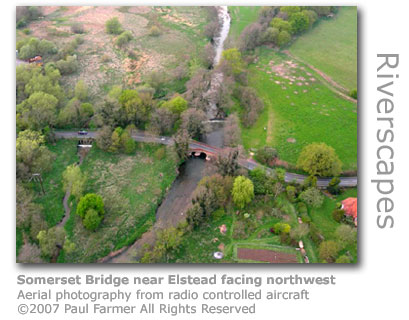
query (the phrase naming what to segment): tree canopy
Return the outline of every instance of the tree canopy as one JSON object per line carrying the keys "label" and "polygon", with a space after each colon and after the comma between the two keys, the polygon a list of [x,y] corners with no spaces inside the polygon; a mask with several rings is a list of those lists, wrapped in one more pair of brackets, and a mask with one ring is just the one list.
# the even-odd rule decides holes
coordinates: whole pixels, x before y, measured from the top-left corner
{"label": "tree canopy", "polygon": [[233,185],[232,194],[234,203],[238,208],[243,209],[254,197],[254,188],[253,184],[251,180],[243,176],[238,176],[234,181]]}

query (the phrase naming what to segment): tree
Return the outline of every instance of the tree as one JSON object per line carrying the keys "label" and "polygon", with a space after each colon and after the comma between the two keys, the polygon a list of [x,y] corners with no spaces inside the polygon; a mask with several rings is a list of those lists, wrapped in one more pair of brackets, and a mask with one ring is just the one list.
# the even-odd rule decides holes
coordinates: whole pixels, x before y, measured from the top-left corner
{"label": "tree", "polygon": [[93,209],[89,209],[86,214],[83,220],[83,224],[85,228],[89,230],[94,231],[97,229],[100,224],[102,220],[102,218],[98,213],[97,211]]}
{"label": "tree", "polygon": [[357,232],[356,228],[350,226],[345,224],[341,224],[336,230],[335,234],[336,236],[339,240],[343,247],[353,244],[357,242]]}
{"label": "tree", "polygon": [[19,228],[26,229],[30,228],[32,221],[32,217],[37,214],[41,212],[42,208],[41,206],[33,202],[33,197],[32,192],[23,187],[23,185],[17,182],[16,187],[16,226]]}
{"label": "tree", "polygon": [[224,129],[224,144],[229,147],[237,147],[240,141],[241,134],[240,133],[239,119],[236,114],[230,114],[227,118],[225,122]]}
{"label": "tree", "polygon": [[53,162],[54,156],[44,145],[44,136],[38,132],[30,130],[20,131],[16,141],[16,169],[18,178],[28,178],[33,173],[43,173],[50,170]]}
{"label": "tree", "polygon": [[56,257],[59,252],[64,246],[66,236],[64,228],[56,226],[47,230],[43,230],[39,232],[37,237],[39,244],[41,250],[42,256],[49,258]]}
{"label": "tree", "polygon": [[58,104],[58,99],[53,95],[42,92],[34,92],[29,98],[25,100],[20,104],[16,108],[17,112],[20,117],[19,119],[21,124],[24,124],[24,126],[35,130],[39,130],[47,126],[52,126],[56,121],[56,108]]}
{"label": "tree", "polygon": [[229,48],[231,49],[224,50],[222,53],[222,61],[225,61],[234,75],[237,75],[244,71],[244,62],[241,55],[240,51],[236,48]]}
{"label": "tree", "polygon": [[263,104],[262,100],[258,97],[256,92],[253,88],[247,87],[240,87],[239,90],[236,90],[236,96],[239,100],[242,107],[244,111],[242,115],[243,124],[247,127],[249,127],[257,121],[259,114],[263,109]]}
{"label": "tree", "polygon": [[35,244],[29,243],[30,242],[25,242],[21,249],[17,258],[17,262],[22,263],[32,264],[37,263],[45,263],[45,262],[41,257],[41,251],[39,247]]}
{"label": "tree", "polygon": [[266,165],[273,166],[275,161],[278,157],[278,152],[273,148],[268,146],[264,146],[263,148],[257,150],[256,155],[256,159],[261,163]]}
{"label": "tree", "polygon": [[316,188],[308,188],[308,189],[302,192],[299,197],[303,202],[310,206],[314,208],[318,208],[322,206],[324,198],[323,197],[320,191]]}
{"label": "tree", "polygon": [[122,33],[122,27],[117,17],[114,17],[106,21],[105,26],[106,31],[109,35],[110,34],[118,35]]}
{"label": "tree", "polygon": [[162,108],[166,108],[172,112],[174,114],[178,116],[180,116],[183,112],[187,110],[188,106],[188,104],[186,100],[182,97],[178,95],[176,96],[170,100],[165,102],[162,106]]}
{"label": "tree", "polygon": [[280,32],[277,37],[276,44],[280,47],[281,47],[287,44],[291,41],[291,34],[287,31],[280,31]]}
{"label": "tree", "polygon": [[80,167],[75,164],[71,164],[73,165],[69,165],[63,173],[63,185],[64,191],[69,192],[79,201],[79,200],[83,194],[85,187],[87,178],[86,178],[85,174],[82,173]]}
{"label": "tree", "polygon": [[176,134],[174,137],[174,148],[177,155],[180,161],[184,161],[186,159],[189,148],[189,143],[191,138],[187,130],[183,129],[180,129]]}
{"label": "tree", "polygon": [[109,148],[108,149],[109,152],[116,153],[120,152],[122,148],[121,140],[122,128],[118,127],[112,132],[111,139],[111,144]]}
{"label": "tree", "polygon": [[280,32],[278,28],[272,27],[268,27],[263,34],[262,39],[263,42],[270,43],[276,43],[277,41],[278,36]]}
{"label": "tree", "polygon": [[339,185],[341,181],[339,177],[335,177],[331,179],[328,185],[327,189],[331,194],[336,195],[340,194],[341,192],[340,186]]}
{"label": "tree", "polygon": [[249,25],[244,29],[240,35],[239,40],[239,47],[241,51],[244,51],[251,50],[260,45],[262,41],[263,29],[263,27],[257,22]]}
{"label": "tree", "polygon": [[308,17],[309,23],[309,27],[312,27],[315,22],[317,21],[318,17],[317,13],[315,11],[311,10],[303,10],[302,13],[303,13]]}
{"label": "tree", "polygon": [[257,195],[261,195],[266,194],[266,183],[268,178],[264,169],[265,168],[259,167],[257,167],[249,172],[249,176],[253,183],[254,187],[254,193]]}
{"label": "tree", "polygon": [[333,210],[332,215],[333,219],[338,222],[341,222],[345,215],[345,211],[341,209],[337,209],[337,208]]}
{"label": "tree", "polygon": [[75,73],[78,70],[79,66],[76,56],[67,55],[65,59],[62,59],[56,62],[56,66],[62,75],[66,75]]}
{"label": "tree", "polygon": [[279,223],[274,224],[273,229],[275,234],[286,234],[290,233],[291,229],[291,226],[289,224],[285,223],[277,222]]}
{"label": "tree", "polygon": [[291,29],[293,34],[297,34],[302,32],[308,29],[310,25],[309,18],[309,16],[303,12],[299,12],[292,14],[289,19],[290,25],[291,25]]}
{"label": "tree", "polygon": [[172,131],[177,116],[168,109],[163,107],[159,107],[161,108],[156,108],[151,115],[150,123],[152,131],[160,135],[163,135]]}
{"label": "tree", "polygon": [[187,217],[186,220],[189,226],[193,229],[199,226],[200,226],[204,219],[204,211],[202,207],[201,207],[199,203],[195,203],[188,209],[187,213]]}
{"label": "tree", "polygon": [[293,186],[290,185],[286,187],[287,198],[292,202],[295,201],[296,195],[296,188]]}
{"label": "tree", "polygon": [[112,143],[112,138],[111,140],[112,134],[112,129],[108,126],[103,126],[97,133],[96,138],[96,142],[98,147],[103,150],[108,150]]}
{"label": "tree", "polygon": [[305,223],[301,224],[298,224],[295,228],[291,229],[290,234],[291,238],[298,241],[300,240],[309,233],[309,225]]}
{"label": "tree", "polygon": [[122,109],[124,112],[129,123],[133,123],[137,125],[142,125],[148,120],[150,112],[152,105],[148,103],[142,99],[142,96],[137,90],[127,89],[123,90],[118,99]]}
{"label": "tree", "polygon": [[81,23],[73,23],[71,26],[71,31],[76,34],[80,34],[84,33],[85,29],[84,31],[84,25]]}
{"label": "tree", "polygon": [[200,181],[198,185],[204,187],[208,190],[213,193],[217,202],[217,207],[222,207],[227,204],[231,194],[231,190],[233,185],[233,180],[231,177],[227,176],[224,177],[219,174],[214,174],[210,176],[206,176]]}
{"label": "tree", "polygon": [[272,19],[270,24],[271,26],[272,27],[277,29],[281,32],[286,32],[289,36],[291,31],[291,26],[289,22],[277,17]]}
{"label": "tree", "polygon": [[297,166],[301,169],[307,172],[311,175],[324,176],[338,176],[341,172],[342,164],[335,152],[333,148],[329,146],[324,143],[313,143],[303,148],[300,154],[299,158],[297,162]]}
{"label": "tree", "polygon": [[209,103],[208,97],[206,94],[210,88],[211,74],[208,70],[203,69],[199,69],[190,79],[186,84],[186,91],[185,96],[188,101],[190,106],[193,108],[204,110],[207,110]]}
{"label": "tree", "polygon": [[90,193],[81,198],[77,206],[76,213],[83,219],[83,223],[86,228],[90,230],[94,230],[98,227],[102,220],[104,216],[104,205],[102,197],[96,194]]}
{"label": "tree", "polygon": [[25,38],[20,42],[16,44],[16,48],[18,51],[18,55],[20,59],[26,60],[33,57],[38,56],[44,56],[51,55],[57,53],[57,49],[56,45],[52,42],[44,39],[40,40],[37,38],[31,37],[33,38]]}
{"label": "tree", "polygon": [[219,173],[223,176],[234,176],[237,174],[239,167],[238,160],[239,156],[239,152],[237,148],[226,148],[222,150],[222,151],[218,156],[216,161],[216,165]]}
{"label": "tree", "polygon": [[320,259],[326,262],[330,263],[334,262],[339,250],[339,246],[338,245],[335,241],[331,240],[327,240],[322,242],[319,247],[319,255]]}
{"label": "tree", "polygon": [[82,79],[78,81],[75,87],[75,97],[80,100],[83,101],[85,101],[88,97],[88,87]]}
{"label": "tree", "polygon": [[127,131],[123,131],[120,137],[121,144],[123,152],[127,154],[132,154],[134,153],[136,148],[136,144],[135,142]]}
{"label": "tree", "polygon": [[233,200],[234,203],[238,208],[243,209],[254,197],[254,188],[253,184],[251,180],[243,176],[238,176],[234,181],[232,192]]}
{"label": "tree", "polygon": [[186,130],[193,139],[201,140],[207,132],[207,126],[205,121],[207,120],[206,114],[202,110],[196,109],[191,108],[183,112],[181,115],[182,122],[181,127]]}

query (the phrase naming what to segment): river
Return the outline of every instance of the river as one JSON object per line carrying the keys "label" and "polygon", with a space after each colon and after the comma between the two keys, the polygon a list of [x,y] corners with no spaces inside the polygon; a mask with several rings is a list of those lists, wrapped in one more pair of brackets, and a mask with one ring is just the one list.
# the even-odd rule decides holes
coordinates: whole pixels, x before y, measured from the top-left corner
{"label": "river", "polygon": [[[180,221],[185,218],[186,212],[191,202],[193,193],[198,183],[203,177],[211,165],[202,157],[191,156],[180,167],[178,176],[172,185],[165,198],[157,210],[156,215],[156,221],[153,227],[132,245],[111,257],[103,259],[102,262],[117,263],[129,263],[138,261],[142,255],[142,249],[145,244],[151,245],[155,244],[156,232],[161,229],[177,226]],[[214,66],[216,66],[220,61],[224,43],[228,35],[230,27],[230,17],[227,6],[218,7],[218,13],[220,21],[222,21],[221,30],[219,36],[214,40],[215,48]],[[204,142],[213,146],[222,148],[224,143],[223,138],[223,131],[224,123],[219,121],[209,121],[209,130],[204,139]],[[212,75],[210,90],[214,90],[220,84],[223,79],[223,74],[215,71]],[[209,120],[214,119],[217,112],[217,108],[215,104],[210,104],[207,115]]]}

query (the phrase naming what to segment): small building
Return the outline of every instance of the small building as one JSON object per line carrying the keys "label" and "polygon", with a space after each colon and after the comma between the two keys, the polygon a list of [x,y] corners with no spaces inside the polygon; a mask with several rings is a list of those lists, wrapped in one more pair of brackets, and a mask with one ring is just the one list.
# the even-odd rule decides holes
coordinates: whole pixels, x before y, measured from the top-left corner
{"label": "small building", "polygon": [[342,205],[341,209],[344,210],[346,216],[351,216],[353,219],[356,227],[357,225],[357,198],[349,197],[341,202],[342,204]]}

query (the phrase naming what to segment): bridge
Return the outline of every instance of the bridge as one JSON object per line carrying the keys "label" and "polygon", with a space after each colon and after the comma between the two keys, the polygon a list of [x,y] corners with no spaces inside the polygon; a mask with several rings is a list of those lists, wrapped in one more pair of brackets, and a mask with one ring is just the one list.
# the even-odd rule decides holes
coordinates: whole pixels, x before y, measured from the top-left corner
{"label": "bridge", "polygon": [[[191,140],[189,144],[189,153],[194,156],[205,156],[207,160],[214,158],[221,154],[224,149],[219,148],[200,142],[193,140]],[[174,143],[173,138],[164,136],[155,136],[143,132],[133,133],[131,137],[138,142],[156,143],[170,146]],[[93,131],[88,132],[86,136],[80,135],[74,131],[58,131],[54,133],[57,138],[76,139],[80,142],[82,141],[86,141],[90,142],[90,140],[95,139],[97,133]],[[240,166],[249,170],[253,170],[258,167],[263,167],[269,174],[273,174],[273,169],[262,166],[252,159],[240,158],[238,162]],[[292,182],[294,181],[301,184],[308,176],[289,172],[286,172],[285,177],[285,182]],[[342,187],[357,187],[357,177],[340,177],[341,181],[339,185]],[[319,188],[323,188],[327,187],[331,179],[330,177],[326,178],[317,178],[317,185]]]}

